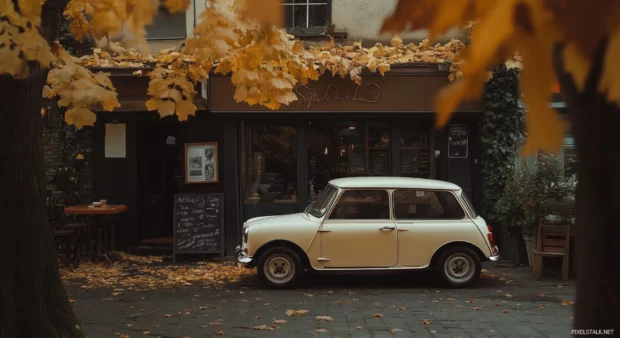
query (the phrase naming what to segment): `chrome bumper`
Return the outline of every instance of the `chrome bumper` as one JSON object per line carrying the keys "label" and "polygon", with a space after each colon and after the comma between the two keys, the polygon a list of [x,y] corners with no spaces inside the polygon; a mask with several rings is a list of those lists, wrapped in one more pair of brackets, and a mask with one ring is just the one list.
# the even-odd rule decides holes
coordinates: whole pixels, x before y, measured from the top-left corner
{"label": "chrome bumper", "polygon": [[243,264],[247,267],[251,266],[253,261],[253,258],[249,256],[244,252],[241,250],[241,246],[237,246],[236,249],[235,260],[239,263]]}
{"label": "chrome bumper", "polygon": [[497,254],[489,257],[488,259],[493,262],[495,262],[499,261],[500,257],[500,255],[498,252]]}

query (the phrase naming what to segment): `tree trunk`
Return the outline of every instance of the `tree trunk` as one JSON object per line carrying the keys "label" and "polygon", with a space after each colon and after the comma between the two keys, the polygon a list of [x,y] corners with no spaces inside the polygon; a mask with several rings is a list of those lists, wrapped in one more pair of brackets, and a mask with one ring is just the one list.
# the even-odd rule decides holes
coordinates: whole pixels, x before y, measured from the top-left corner
{"label": "tree trunk", "polygon": [[620,124],[620,110],[617,105],[607,102],[605,95],[598,94],[597,88],[603,69],[604,56],[607,49],[607,41],[602,41],[595,56],[583,93],[577,90],[571,76],[562,71],[561,45],[556,48],[555,65],[562,91],[566,98],[576,143],[578,159],[578,177],[576,218],[577,222],[576,252],[577,266],[577,291],[574,328],[579,329],[615,329],[616,336],[620,331],[620,268],[620,255],[617,250],[620,246],[620,141],[618,128]]}
{"label": "tree trunk", "polygon": [[[29,79],[18,81],[7,75],[0,76],[0,101],[2,105],[0,116],[0,212],[4,242],[0,246],[0,328],[0,337],[84,337],[69,301],[60,277],[46,211],[46,185],[41,141],[42,121],[40,113],[42,105],[42,88],[48,72],[32,64]],[[62,0],[48,0],[43,9],[42,33],[49,43],[56,36],[64,4]]]}

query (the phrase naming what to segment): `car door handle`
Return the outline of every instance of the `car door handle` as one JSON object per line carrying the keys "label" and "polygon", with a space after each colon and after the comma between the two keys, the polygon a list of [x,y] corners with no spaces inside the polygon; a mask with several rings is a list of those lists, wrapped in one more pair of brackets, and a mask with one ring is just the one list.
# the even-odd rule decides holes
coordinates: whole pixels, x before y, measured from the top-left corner
{"label": "car door handle", "polygon": [[379,229],[382,231],[392,231],[396,229],[396,227],[392,226],[385,226]]}

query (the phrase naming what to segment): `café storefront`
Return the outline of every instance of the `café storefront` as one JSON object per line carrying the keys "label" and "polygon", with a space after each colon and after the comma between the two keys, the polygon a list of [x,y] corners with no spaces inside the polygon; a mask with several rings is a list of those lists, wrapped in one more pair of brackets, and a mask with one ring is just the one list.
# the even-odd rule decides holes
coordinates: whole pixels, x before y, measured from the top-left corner
{"label": "caf\u00e9 storefront", "polygon": [[326,75],[319,80],[294,89],[299,100],[276,112],[243,103],[238,103],[233,99],[234,89],[228,76],[212,76],[209,85],[209,109],[211,114],[236,120],[238,139],[238,180],[240,222],[254,217],[303,211],[306,207],[331,179],[360,176],[396,176],[441,179],[458,183],[476,204],[480,204],[481,190],[478,126],[480,106],[471,102],[459,107],[460,112],[445,130],[436,130],[434,123],[433,101],[438,89],[449,83],[446,73],[437,71],[436,67],[397,67],[384,76],[369,73],[364,75],[362,84],[358,85],[348,79]]}
{"label": "caf\u00e9 storefront", "polygon": [[[241,239],[240,232],[244,221],[253,217],[302,212],[330,179],[359,176],[395,176],[429,178],[451,181],[461,186],[476,206],[480,206],[482,199],[482,167],[480,161],[479,123],[481,116],[481,105],[476,102],[464,103],[445,129],[435,129],[433,101],[438,90],[449,83],[447,74],[431,64],[397,66],[384,75],[365,73],[359,86],[349,79],[325,75],[319,80],[294,89],[299,100],[277,111],[234,101],[234,88],[228,76],[211,76],[206,89],[206,104],[186,122],[178,122],[172,116],[161,119],[154,113],[100,113],[94,129],[93,150],[95,163],[94,193],[96,198],[106,198],[129,206],[125,227],[119,232],[119,242],[131,246],[156,238],[170,236],[172,232],[171,206],[173,194],[218,193],[224,196],[224,243],[226,254],[231,255]],[[107,124],[124,123],[126,131],[126,158],[105,158]],[[210,174],[218,173],[208,181],[191,182],[187,176],[205,163],[192,167],[186,153],[192,147],[215,156],[209,158]],[[122,103],[140,101],[145,89],[130,81],[144,81],[136,79],[119,82]]]}

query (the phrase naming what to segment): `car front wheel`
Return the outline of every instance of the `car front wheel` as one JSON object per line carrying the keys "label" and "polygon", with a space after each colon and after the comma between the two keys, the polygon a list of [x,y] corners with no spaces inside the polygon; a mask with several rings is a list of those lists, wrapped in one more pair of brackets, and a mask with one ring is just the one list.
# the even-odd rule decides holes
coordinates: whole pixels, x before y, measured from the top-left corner
{"label": "car front wheel", "polygon": [[303,268],[301,260],[298,254],[289,248],[285,247],[274,247],[266,251],[260,258],[257,267],[258,273],[261,280],[271,287],[281,289],[294,287],[297,284],[303,272]]}
{"label": "car front wheel", "polygon": [[481,262],[479,257],[475,252],[468,248],[464,247],[455,247],[445,250],[441,255],[437,265],[437,269],[443,280],[451,287],[468,287],[475,283],[479,277],[481,272]]}

